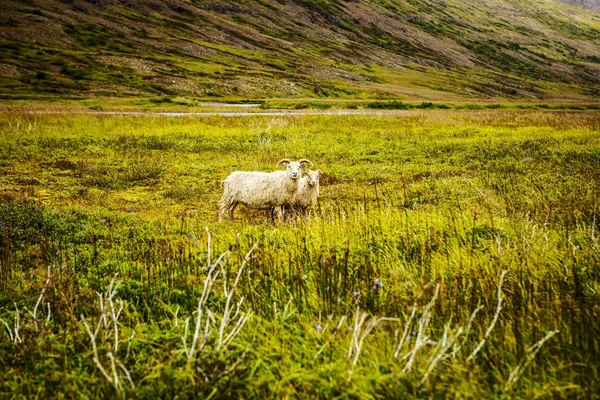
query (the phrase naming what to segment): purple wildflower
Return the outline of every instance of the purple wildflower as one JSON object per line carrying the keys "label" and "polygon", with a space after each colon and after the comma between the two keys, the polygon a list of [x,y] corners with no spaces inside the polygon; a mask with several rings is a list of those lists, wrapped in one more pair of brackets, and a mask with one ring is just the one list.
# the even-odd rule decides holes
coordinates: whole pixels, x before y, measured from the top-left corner
{"label": "purple wildflower", "polygon": [[316,326],[316,328],[317,332],[321,332],[322,328],[322,327],[320,324]]}
{"label": "purple wildflower", "polygon": [[355,297],[355,298],[359,296],[360,294],[360,292],[359,291],[355,291],[354,293],[353,291],[353,297]]}

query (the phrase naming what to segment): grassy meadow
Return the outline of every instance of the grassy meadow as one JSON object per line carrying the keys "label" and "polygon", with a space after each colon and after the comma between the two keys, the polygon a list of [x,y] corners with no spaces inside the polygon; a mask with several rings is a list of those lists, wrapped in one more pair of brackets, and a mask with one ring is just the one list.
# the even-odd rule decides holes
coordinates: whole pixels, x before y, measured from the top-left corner
{"label": "grassy meadow", "polygon": [[[382,398],[597,398],[600,391],[600,112],[591,110],[416,110],[374,111],[372,115],[309,115],[232,117],[210,116],[174,117],[31,113],[3,111],[0,120],[0,398]],[[308,216],[298,215],[283,223],[270,222],[265,213],[237,208],[235,221],[216,222],[222,180],[234,170],[270,170],[280,158],[309,158],[322,171],[320,205]]]}

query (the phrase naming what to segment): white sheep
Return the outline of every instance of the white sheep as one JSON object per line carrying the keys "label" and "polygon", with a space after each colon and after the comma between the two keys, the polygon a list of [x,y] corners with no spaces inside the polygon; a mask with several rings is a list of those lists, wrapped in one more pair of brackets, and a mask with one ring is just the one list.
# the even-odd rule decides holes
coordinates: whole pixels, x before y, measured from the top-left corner
{"label": "white sheep", "polygon": [[318,199],[320,186],[319,182],[319,178],[324,171],[318,170],[315,171],[309,170],[306,171],[304,176],[299,179],[297,192],[294,195],[290,203],[291,208],[297,211],[305,212],[315,207]]}
{"label": "white sheep", "polygon": [[314,164],[306,159],[301,159],[296,162],[286,159],[281,159],[276,166],[282,165],[286,167],[286,171],[262,172],[253,172],[237,171],[232,173],[223,181],[224,187],[224,192],[220,202],[219,221],[223,220],[223,216],[227,211],[232,220],[235,208],[240,204],[252,209],[272,209],[277,218],[281,220],[283,215],[283,206],[290,203],[298,189],[299,178],[306,163]]}

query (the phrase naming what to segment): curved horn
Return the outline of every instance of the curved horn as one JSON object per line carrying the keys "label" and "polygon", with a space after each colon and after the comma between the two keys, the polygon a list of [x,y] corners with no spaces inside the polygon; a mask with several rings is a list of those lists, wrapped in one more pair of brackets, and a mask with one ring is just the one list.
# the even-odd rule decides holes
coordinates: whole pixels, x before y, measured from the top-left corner
{"label": "curved horn", "polygon": [[290,159],[286,158],[284,158],[277,162],[276,167],[278,167],[281,163],[286,162],[290,163],[291,161]]}
{"label": "curved horn", "polygon": [[303,158],[297,161],[301,164],[305,163],[309,163],[313,168],[314,166],[314,164],[309,160],[305,158]]}

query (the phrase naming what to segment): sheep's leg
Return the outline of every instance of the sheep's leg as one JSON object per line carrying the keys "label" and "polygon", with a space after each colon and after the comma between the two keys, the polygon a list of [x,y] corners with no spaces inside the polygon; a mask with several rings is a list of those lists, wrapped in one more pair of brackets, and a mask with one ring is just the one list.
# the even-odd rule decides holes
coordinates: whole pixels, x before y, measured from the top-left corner
{"label": "sheep's leg", "polygon": [[282,221],[283,217],[283,208],[280,204],[279,206],[275,206],[273,210],[275,215],[277,216],[277,219],[278,221]]}
{"label": "sheep's leg", "polygon": [[279,221],[280,220],[283,214],[283,207],[281,206],[275,206],[270,209],[270,218],[271,222],[275,222],[276,217]]}
{"label": "sheep's leg", "polygon": [[283,220],[289,215],[287,206],[286,205],[282,205],[280,208],[280,212],[277,216],[280,221]]}
{"label": "sheep's leg", "polygon": [[284,219],[289,222],[296,223],[298,214],[296,206],[292,205],[288,205],[284,210],[285,216],[284,214]]}
{"label": "sheep's leg", "polygon": [[270,221],[273,222],[275,218],[275,208],[271,208],[270,211]]}
{"label": "sheep's leg", "polygon": [[238,204],[238,203],[234,202],[232,203],[222,203],[220,207],[218,218],[218,221],[221,222],[225,213],[228,212],[229,214],[230,219],[233,220],[233,213]]}
{"label": "sheep's leg", "polygon": [[295,219],[297,214],[296,207],[290,204],[288,204],[282,208],[283,214],[284,212],[283,218],[288,222],[293,222]]}
{"label": "sheep's leg", "polygon": [[232,204],[229,209],[229,215],[231,220],[235,219],[234,218],[234,212],[239,203],[236,202]]}
{"label": "sheep's leg", "polygon": [[218,215],[218,220],[220,223],[223,219],[223,217],[228,207],[226,204],[221,204]]}

